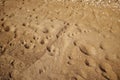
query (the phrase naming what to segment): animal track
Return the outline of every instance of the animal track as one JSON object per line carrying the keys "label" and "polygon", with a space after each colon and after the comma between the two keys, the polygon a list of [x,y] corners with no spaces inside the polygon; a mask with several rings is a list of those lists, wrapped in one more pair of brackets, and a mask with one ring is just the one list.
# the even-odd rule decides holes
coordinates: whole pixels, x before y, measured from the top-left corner
{"label": "animal track", "polygon": [[116,80],[117,80],[117,77],[115,73],[113,72],[112,67],[112,66],[107,63],[101,63],[99,67],[101,68],[99,69],[103,72],[101,73],[103,77],[109,80],[115,79]]}
{"label": "animal track", "polygon": [[71,76],[71,80],[79,80],[77,78],[73,76],[72,78]]}
{"label": "animal track", "polygon": [[49,46],[51,47],[47,46],[47,50],[49,53],[49,55],[54,56],[56,56],[54,55],[58,53],[58,49],[53,45]]}
{"label": "animal track", "polygon": [[6,50],[5,46],[1,45],[0,46],[0,55],[2,55],[5,51]]}
{"label": "animal track", "polygon": [[85,54],[86,55],[94,56],[98,53],[97,52],[94,46],[90,45],[80,45],[80,47],[79,47],[81,52]]}
{"label": "animal track", "polygon": [[97,65],[94,59],[90,58],[89,58],[85,60],[85,64],[89,67],[96,67]]}
{"label": "animal track", "polygon": [[64,26],[58,33],[56,36],[58,38],[62,36],[63,36],[63,35],[65,32],[67,28],[67,26]]}

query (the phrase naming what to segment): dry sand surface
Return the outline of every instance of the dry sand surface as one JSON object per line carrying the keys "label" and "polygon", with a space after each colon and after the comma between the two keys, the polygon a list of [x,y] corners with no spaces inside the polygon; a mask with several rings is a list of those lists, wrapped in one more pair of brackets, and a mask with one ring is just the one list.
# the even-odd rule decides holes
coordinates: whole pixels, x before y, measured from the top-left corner
{"label": "dry sand surface", "polygon": [[0,80],[120,80],[120,0],[0,0]]}

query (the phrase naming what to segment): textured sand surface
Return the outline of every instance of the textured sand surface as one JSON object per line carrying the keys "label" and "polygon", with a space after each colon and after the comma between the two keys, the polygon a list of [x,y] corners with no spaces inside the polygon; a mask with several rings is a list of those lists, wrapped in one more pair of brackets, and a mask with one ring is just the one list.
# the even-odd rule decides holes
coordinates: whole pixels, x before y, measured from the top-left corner
{"label": "textured sand surface", "polygon": [[120,80],[120,0],[0,0],[0,80]]}

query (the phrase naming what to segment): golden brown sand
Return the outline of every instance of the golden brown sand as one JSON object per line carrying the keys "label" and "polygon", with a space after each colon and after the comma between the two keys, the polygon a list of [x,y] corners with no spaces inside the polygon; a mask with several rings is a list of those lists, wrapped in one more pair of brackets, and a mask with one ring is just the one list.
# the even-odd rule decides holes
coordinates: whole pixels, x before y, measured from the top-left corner
{"label": "golden brown sand", "polygon": [[120,0],[0,0],[0,80],[120,80]]}

